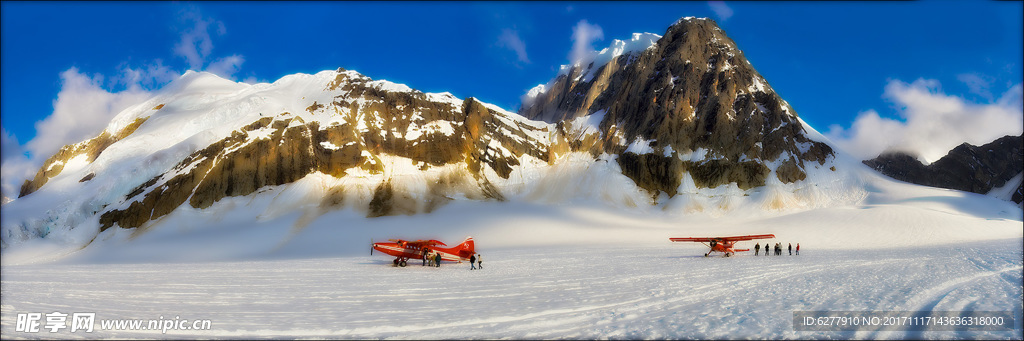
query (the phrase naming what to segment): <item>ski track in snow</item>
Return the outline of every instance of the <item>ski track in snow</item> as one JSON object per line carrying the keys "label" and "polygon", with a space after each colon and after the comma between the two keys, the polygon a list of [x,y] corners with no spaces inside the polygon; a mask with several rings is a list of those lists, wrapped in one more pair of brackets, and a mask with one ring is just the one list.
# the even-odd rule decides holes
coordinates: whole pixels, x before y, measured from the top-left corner
{"label": "ski track in snow", "polygon": [[[716,338],[1011,339],[1021,339],[1022,247],[1020,238],[960,244],[881,249],[816,250],[804,248],[800,256],[755,256],[747,252],[731,258],[703,257],[706,248],[692,243],[641,247],[619,246],[540,246],[478,250],[485,255],[484,270],[470,271],[468,264],[445,263],[439,268],[423,267],[413,261],[408,268],[392,268],[389,257],[376,255],[310,259],[168,264],[67,264],[4,266],[2,281],[2,328],[4,337],[114,337],[118,338],[253,337],[448,339],[453,338],[644,338]],[[890,331],[835,332],[795,332],[792,325],[793,310],[862,311],[1013,311],[1016,329],[1010,332]],[[29,334],[14,331],[17,312],[96,312],[96,319],[211,319],[212,331],[114,331],[97,329],[91,334],[62,332]]]}

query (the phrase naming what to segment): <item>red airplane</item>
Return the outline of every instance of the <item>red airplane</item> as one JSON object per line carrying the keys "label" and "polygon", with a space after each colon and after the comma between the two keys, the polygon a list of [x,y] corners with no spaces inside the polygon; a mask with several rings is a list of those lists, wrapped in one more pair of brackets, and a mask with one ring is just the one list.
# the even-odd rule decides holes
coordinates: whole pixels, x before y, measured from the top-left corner
{"label": "red airplane", "polygon": [[468,261],[470,256],[475,253],[475,244],[472,237],[467,237],[464,242],[454,247],[448,248],[437,247],[439,246],[448,246],[444,243],[437,240],[420,240],[410,241],[399,239],[392,239],[385,243],[372,243],[371,256],[374,249],[389,255],[397,257],[393,262],[395,266],[406,267],[408,259],[422,259],[425,254],[429,256],[428,260],[432,261],[435,254],[439,253],[444,261],[450,261],[455,262]]}
{"label": "red airplane", "polygon": [[764,234],[760,235],[749,235],[741,236],[719,237],[696,237],[674,238],[669,238],[673,242],[694,242],[707,243],[711,250],[703,256],[708,257],[711,252],[724,252],[726,257],[728,257],[736,252],[750,251],[747,249],[734,249],[734,243],[738,241],[744,241],[760,239],[771,239],[776,237],[772,234]]}

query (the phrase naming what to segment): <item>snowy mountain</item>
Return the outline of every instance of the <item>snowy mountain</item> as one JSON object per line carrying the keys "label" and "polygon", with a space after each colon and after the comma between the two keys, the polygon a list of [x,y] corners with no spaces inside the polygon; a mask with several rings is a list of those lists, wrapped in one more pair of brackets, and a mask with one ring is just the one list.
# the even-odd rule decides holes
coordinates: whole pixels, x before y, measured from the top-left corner
{"label": "snowy mountain", "polygon": [[[25,182],[18,199],[3,206],[0,240],[7,259],[19,251],[27,254],[19,259],[53,259],[84,248],[84,255],[104,245],[125,250],[118,259],[217,259],[252,256],[287,250],[306,256],[360,248],[374,234],[356,228],[428,231],[452,230],[493,237],[490,242],[522,243],[525,230],[545,235],[551,243],[580,238],[580,232],[558,233],[542,221],[576,221],[574,217],[595,207],[640,215],[767,218],[811,210],[894,203],[915,195],[965,203],[948,212],[972,217],[1020,219],[1015,213],[977,198],[892,185],[859,162],[832,150],[827,139],[801,120],[753,68],[730,38],[710,19],[683,18],[663,34],[636,34],[561,70],[553,80],[528,92],[519,115],[472,98],[460,99],[448,93],[427,93],[344,69],[286,76],[272,83],[241,84],[202,72],[188,72],[146,101],[119,113],[98,137],[66,146],[45,162],[34,178]],[[955,239],[973,235],[959,229],[936,234]],[[516,225],[478,221],[503,216]],[[818,242],[841,244],[835,231]],[[587,237],[627,240],[617,233]],[[644,225],[633,220],[610,219],[629,226]],[[544,212],[533,218],[508,212]],[[498,212],[486,202],[502,202]],[[608,223],[588,220],[586,226]]]}
{"label": "snowy mountain", "polygon": [[991,195],[1020,204],[1024,201],[1024,184],[1021,180],[1024,176],[1024,135],[1020,136],[1006,136],[981,146],[975,146],[963,143],[935,162],[926,166],[911,155],[900,152],[887,153],[862,162],[886,175],[899,180],[922,185],[959,190]]}
{"label": "snowy mountain", "polygon": [[531,90],[525,98],[519,113],[526,117],[559,124],[558,128],[582,142],[580,149],[596,154],[605,153],[620,155],[617,160],[625,175],[650,192],[663,192],[671,196],[685,191],[681,183],[691,182],[699,188],[712,188],[732,183],[744,190],[772,183],[793,183],[806,179],[809,172],[835,171],[834,150],[820,138],[814,138],[789,104],[777,95],[723,31],[710,19],[683,18],[670,27],[663,36],[647,33],[634,35],[629,42],[615,40],[609,47],[570,66],[564,66],[556,78]]}
{"label": "snowy mountain", "polygon": [[[448,94],[421,93],[400,84],[372,80],[354,71],[337,70],[310,75],[290,75],[272,84],[249,85],[225,80],[211,74],[188,72],[161,91],[157,96],[118,115],[99,137],[65,147],[45,162],[36,176],[21,187],[23,205],[4,212],[5,246],[18,232],[46,236],[55,226],[67,229],[98,218],[101,231],[111,227],[135,228],[170,213],[183,204],[201,210],[226,197],[245,196],[272,186],[290,184],[309,176],[334,179],[320,203],[324,210],[355,206],[366,211],[369,217],[430,211],[454,197],[505,200],[498,188],[514,176],[521,179],[526,166],[548,163],[548,124],[533,122],[473,99],[459,100]],[[34,202],[64,202],[56,211],[28,212]],[[8,211],[22,221],[8,219]]]}
{"label": "snowy mountain", "polygon": [[[4,338],[94,338],[563,339],[1021,339],[1023,210],[1002,199],[1021,194],[1020,138],[998,146],[962,147],[955,158],[957,181],[982,184],[978,193],[918,185],[891,179],[841,151],[796,115],[710,19],[683,18],[661,35],[641,32],[585,57],[526,94],[519,115],[471,98],[425,92],[344,69],[286,76],[272,83],[245,85],[202,72],[188,72],[144,102],[120,112],[98,137],[63,147],[21,189],[20,197],[0,207],[0,250],[2,266],[0,329]],[[369,253],[371,241],[389,238],[460,240],[471,235],[487,266],[472,271],[465,265],[391,267],[393,258]],[[993,312],[1008,325],[933,325],[924,330],[892,325],[802,330],[794,317],[798,313],[881,313],[895,318],[970,317]],[[707,245],[668,242],[670,237],[766,234],[776,237],[755,243],[797,246],[795,255],[770,256],[743,251],[731,257],[705,257]],[[48,330],[58,315],[88,312],[95,314],[95,331]],[[116,327],[115,321],[144,323],[137,328]],[[39,333],[28,330],[35,315]]]}

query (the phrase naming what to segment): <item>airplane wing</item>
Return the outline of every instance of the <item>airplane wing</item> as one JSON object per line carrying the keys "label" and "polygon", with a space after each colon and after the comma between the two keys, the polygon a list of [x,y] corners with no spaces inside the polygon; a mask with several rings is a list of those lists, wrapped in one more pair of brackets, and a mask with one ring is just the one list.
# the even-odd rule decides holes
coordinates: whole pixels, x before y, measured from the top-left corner
{"label": "airplane wing", "polygon": [[690,237],[674,238],[670,238],[670,241],[675,242],[698,242],[707,243],[713,241],[743,241],[759,239],[770,239],[776,237],[772,234],[763,234],[759,235],[732,236],[726,237]]}
{"label": "airplane wing", "polygon": [[770,239],[775,238],[774,234],[762,234],[760,235],[748,235],[742,236],[722,237],[721,240],[728,241],[743,241],[761,239]]}
{"label": "airplane wing", "polygon": [[389,241],[400,243],[405,243],[406,245],[420,247],[439,245],[443,246],[447,246],[446,244],[440,241],[436,240],[419,240],[411,241],[400,239],[389,239]]}
{"label": "airplane wing", "polygon": [[700,242],[704,243],[711,242],[711,240],[716,238],[708,237],[687,237],[683,238],[671,238],[669,239],[673,242]]}

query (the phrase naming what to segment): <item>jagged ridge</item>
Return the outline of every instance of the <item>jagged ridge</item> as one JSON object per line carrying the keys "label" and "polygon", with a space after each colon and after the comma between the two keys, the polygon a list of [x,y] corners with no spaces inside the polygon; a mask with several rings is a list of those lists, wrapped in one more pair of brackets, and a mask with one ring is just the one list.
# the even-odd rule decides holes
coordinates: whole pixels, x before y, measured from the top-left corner
{"label": "jagged ridge", "polygon": [[[805,179],[807,167],[825,166],[834,153],[827,144],[809,139],[794,110],[772,90],[720,28],[710,19],[683,18],[668,29],[663,37],[647,49],[614,57],[607,64],[574,65],[546,85],[536,88],[518,112],[524,116],[556,123],[564,133],[564,123],[590,115],[602,115],[594,137],[586,137],[587,149],[595,153],[623,154],[618,159],[624,173],[646,189],[674,194],[680,183],[680,174],[690,174],[699,187],[715,187],[733,182],[743,189],[763,186],[770,173],[786,184]],[[639,144],[644,153],[630,151],[629,144]]]}
{"label": "jagged ridge", "polygon": [[[632,46],[647,39],[655,44],[645,49],[618,49],[590,63],[567,68],[541,92],[533,91],[532,105],[521,108],[521,115],[550,121],[534,121],[471,98],[460,100],[449,94],[425,93],[342,69],[309,75],[289,75],[271,84],[248,85],[224,80],[210,74],[188,72],[147,102],[118,114],[105,136],[66,147],[40,170],[39,180],[26,183],[25,198],[47,191],[47,183],[73,177],[79,188],[96,191],[88,197],[64,199],[57,209],[23,219],[4,220],[5,242],[42,231],[94,222],[100,231],[113,227],[136,228],[165,216],[186,204],[203,210],[228,197],[246,196],[313,176],[332,179],[317,204],[322,212],[348,207],[365,210],[367,217],[430,212],[454,199],[501,200],[523,195],[528,200],[565,200],[574,194],[550,195],[559,190],[595,196],[626,206],[669,204],[664,200],[685,192],[685,211],[701,210],[717,201],[725,211],[732,206],[727,194],[700,200],[698,188],[747,197],[750,190],[770,185],[760,196],[768,209],[784,209],[799,201],[778,186],[806,180],[808,172],[836,171],[832,149],[819,138],[813,140],[790,106],[773,92],[712,20],[685,18],[669,28],[664,37],[648,34],[635,36]],[[87,160],[67,169],[52,166],[87,154]],[[805,194],[815,199],[815,188]]]}

